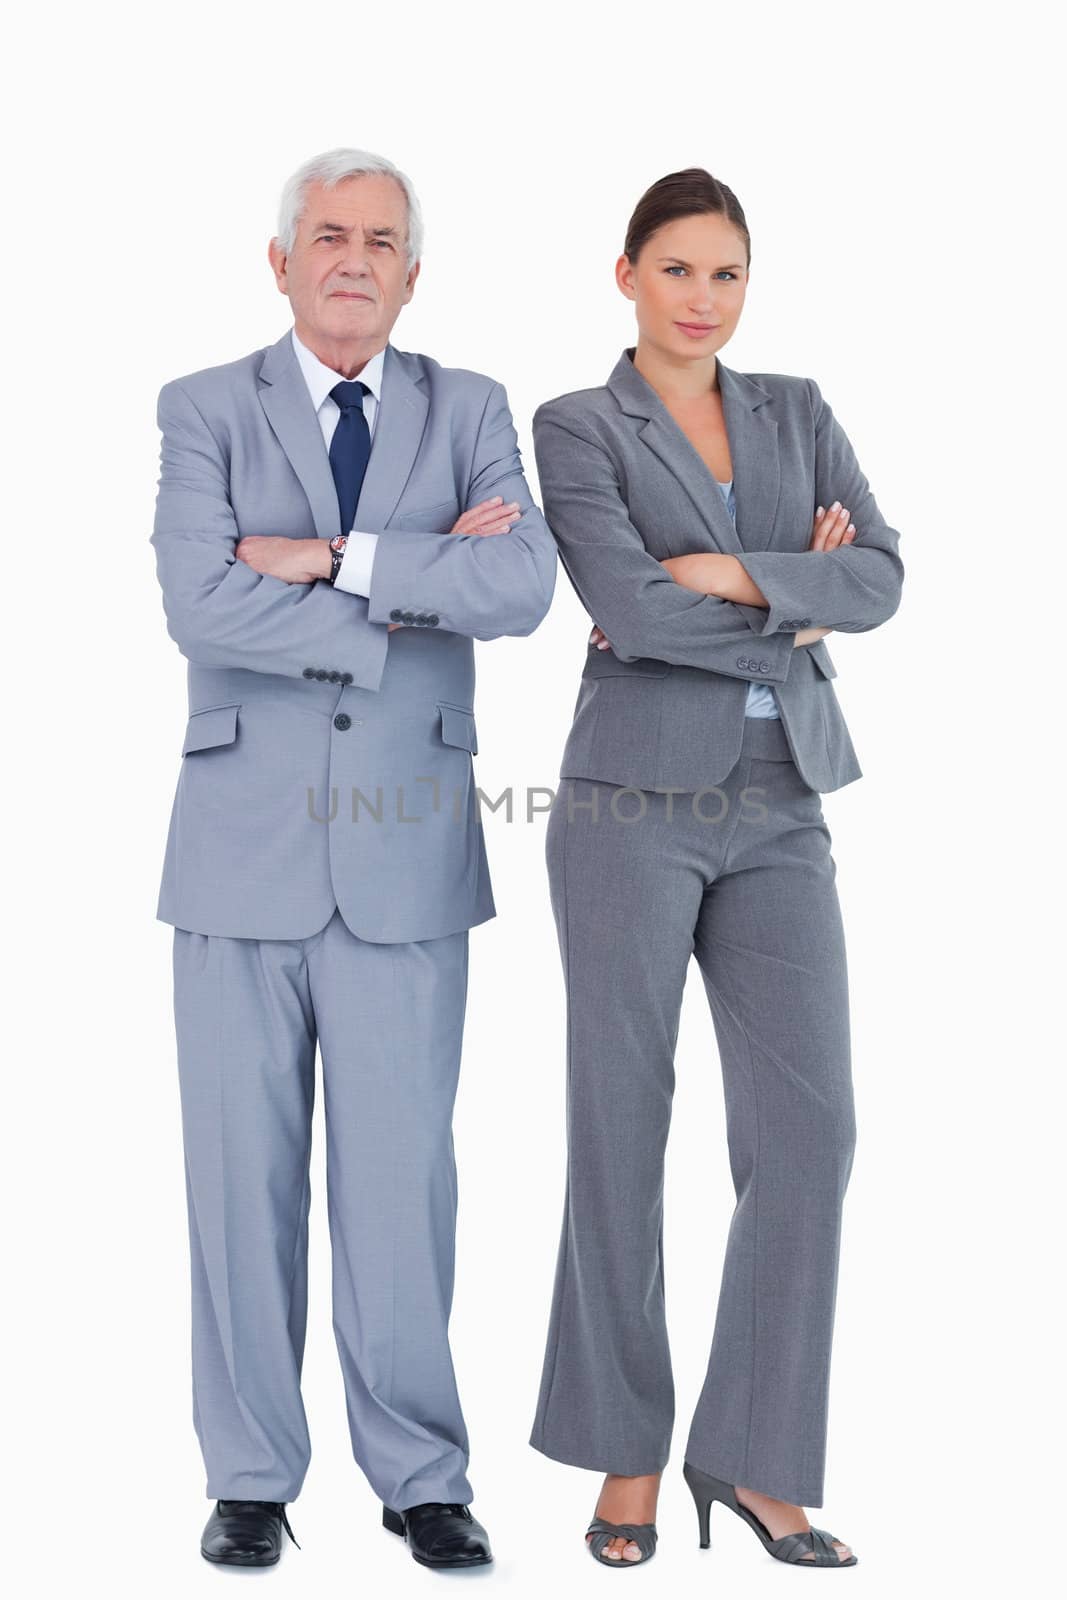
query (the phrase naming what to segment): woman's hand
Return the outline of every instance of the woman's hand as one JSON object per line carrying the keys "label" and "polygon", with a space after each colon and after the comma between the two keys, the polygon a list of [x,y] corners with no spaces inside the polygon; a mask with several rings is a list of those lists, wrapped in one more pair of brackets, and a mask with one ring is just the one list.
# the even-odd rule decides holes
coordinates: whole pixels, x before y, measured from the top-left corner
{"label": "woman's hand", "polygon": [[[848,509],[836,502],[827,510],[818,506],[815,516],[810,549],[814,551],[828,551],[852,542],[856,532],[855,525],[850,521]],[[794,639],[794,648],[808,645],[817,641],[833,630],[825,625],[798,630]]]}
{"label": "woman's hand", "polygon": [[828,510],[818,506],[815,516],[812,541],[809,549],[815,551],[832,550],[853,541],[856,531],[855,526],[849,519],[849,511],[836,500]]}
{"label": "woman's hand", "polygon": [[[853,541],[856,533],[855,525],[851,522],[849,510],[836,501],[829,509],[818,507],[814,518],[812,540],[809,548],[813,551],[830,551]],[[829,627],[814,627],[798,631],[793,647],[811,644],[833,630]],[[686,557],[664,558],[661,563],[676,581],[681,581]],[[610,643],[599,626],[594,625],[588,644],[602,650],[611,648]]]}
{"label": "woman's hand", "polygon": [[[833,630],[829,627],[820,626],[808,628],[797,632],[794,639],[794,648],[807,645],[815,642]],[[611,648],[610,644],[603,632],[598,626],[594,626],[588,643],[602,650]]]}

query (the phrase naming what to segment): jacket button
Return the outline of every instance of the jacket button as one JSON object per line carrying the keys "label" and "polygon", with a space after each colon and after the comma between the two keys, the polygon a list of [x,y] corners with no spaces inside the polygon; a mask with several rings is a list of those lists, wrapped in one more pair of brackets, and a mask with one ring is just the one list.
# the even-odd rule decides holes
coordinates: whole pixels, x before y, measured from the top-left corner
{"label": "jacket button", "polygon": [[317,669],[314,674],[315,678],[320,681],[326,681],[328,678],[328,672],[324,669]]}
{"label": "jacket button", "polygon": [[329,681],[336,683],[341,681],[341,674],[336,670],[331,670],[328,675]]}
{"label": "jacket button", "polygon": [[426,619],[428,625],[433,626],[437,626],[439,623],[439,616],[436,614],[430,614]]}
{"label": "jacket button", "polygon": [[405,624],[411,626],[414,622],[414,612],[406,611],[401,614],[400,620]]}
{"label": "jacket button", "polygon": [[351,727],[352,719],[347,713],[341,712],[336,715],[333,719],[333,726],[340,731],[346,731]]}
{"label": "jacket button", "polygon": [[427,625],[428,619],[426,615],[420,613],[415,616],[414,620],[415,626],[420,626]]}
{"label": "jacket button", "polygon": [[304,667],[302,675],[305,679],[313,679],[316,675],[315,669],[310,667]]}
{"label": "jacket button", "polygon": [[766,673],[770,671],[770,666],[768,662],[764,661],[760,661],[758,665],[759,672]]}
{"label": "jacket button", "polygon": [[340,681],[346,685],[353,683],[353,674],[349,671],[345,671],[340,674]]}
{"label": "jacket button", "polygon": [[390,613],[390,621],[398,622],[402,620],[403,614],[400,609],[393,609]]}

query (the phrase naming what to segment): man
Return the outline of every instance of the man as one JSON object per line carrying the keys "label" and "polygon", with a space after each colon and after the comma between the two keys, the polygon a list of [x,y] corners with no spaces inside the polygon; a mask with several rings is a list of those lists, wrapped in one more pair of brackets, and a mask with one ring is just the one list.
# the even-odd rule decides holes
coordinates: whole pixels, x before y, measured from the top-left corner
{"label": "man", "polygon": [[451,1120],[461,1051],[470,928],[495,916],[472,768],[475,741],[473,640],[532,633],[552,602],[556,546],[526,486],[504,388],[490,378],[394,348],[389,334],[419,275],[422,221],[411,183],[387,159],[339,149],[307,162],[287,183],[269,258],[294,324],[272,347],[165,384],[160,393],[161,472],[153,538],[168,630],[188,660],[189,715],[156,915],[174,926],[174,997],[191,1245],[194,1420],[215,1505],[201,1540],[206,1559],[249,1566],[275,1563],[311,1454],[299,1384],[306,1328],[308,1179],[317,1044],[323,1061],[334,1314],[354,1456],[383,1502],[383,1520],[427,1566],[477,1565],[492,1560],[486,1533],[469,1511],[468,1443],[448,1345],[457,1198]]}

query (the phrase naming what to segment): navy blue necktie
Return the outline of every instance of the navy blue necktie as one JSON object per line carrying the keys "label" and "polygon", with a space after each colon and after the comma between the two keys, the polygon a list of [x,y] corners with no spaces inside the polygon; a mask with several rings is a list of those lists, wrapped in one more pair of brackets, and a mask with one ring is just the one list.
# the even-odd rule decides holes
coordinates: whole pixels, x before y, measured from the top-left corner
{"label": "navy blue necktie", "polygon": [[363,395],[371,392],[368,386],[358,381],[345,381],[337,384],[330,390],[330,396],[341,410],[331,439],[329,457],[336,488],[340,512],[340,529],[343,534],[350,534],[354,523],[356,508],[371,449],[370,429],[363,408]]}

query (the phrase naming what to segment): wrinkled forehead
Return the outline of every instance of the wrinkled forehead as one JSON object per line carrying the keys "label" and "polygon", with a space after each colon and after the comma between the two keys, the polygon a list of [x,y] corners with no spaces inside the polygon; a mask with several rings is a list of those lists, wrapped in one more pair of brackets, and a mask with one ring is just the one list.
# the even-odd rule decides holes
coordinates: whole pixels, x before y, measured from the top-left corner
{"label": "wrinkled forehead", "polygon": [[345,234],[360,229],[364,234],[405,239],[407,229],[407,210],[405,193],[394,179],[383,175],[369,175],[345,180],[335,186],[327,187],[318,182],[311,184],[306,191],[300,227],[305,234],[327,231]]}

